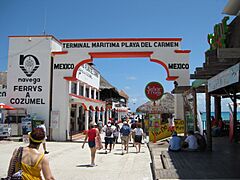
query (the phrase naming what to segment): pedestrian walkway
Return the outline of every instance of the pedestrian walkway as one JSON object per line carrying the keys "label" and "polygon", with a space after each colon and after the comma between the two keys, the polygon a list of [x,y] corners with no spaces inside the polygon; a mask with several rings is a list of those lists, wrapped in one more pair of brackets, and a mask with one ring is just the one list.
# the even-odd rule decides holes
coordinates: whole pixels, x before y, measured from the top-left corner
{"label": "pedestrian walkway", "polygon": [[[110,153],[106,154],[104,150],[97,151],[96,158],[97,167],[89,167],[90,161],[90,151],[86,143],[85,149],[81,149],[82,143],[78,142],[73,143],[71,142],[47,142],[47,148],[50,153],[46,156],[49,158],[50,164],[51,169],[54,175],[57,180],[80,180],[78,179],[85,180],[126,180],[124,179],[130,180],[134,179],[143,180],[152,180],[151,165],[151,160],[149,151],[147,145],[143,145],[140,153],[136,153],[135,147],[130,146],[128,154],[121,155],[121,145],[119,144],[116,145],[114,150]],[[20,146],[24,146],[28,145],[22,142],[0,141],[0,177],[5,177],[6,175],[9,162],[12,153],[15,148]],[[39,150],[43,151],[41,146]]]}
{"label": "pedestrian walkway", "polygon": [[240,144],[235,144],[230,143],[228,137],[217,137],[213,139],[213,152],[167,152],[168,142],[159,142],[155,144],[151,143],[149,145],[151,152],[153,160],[154,173],[155,179],[240,179],[240,173],[239,169],[240,165],[240,155],[239,157],[240,149]]}

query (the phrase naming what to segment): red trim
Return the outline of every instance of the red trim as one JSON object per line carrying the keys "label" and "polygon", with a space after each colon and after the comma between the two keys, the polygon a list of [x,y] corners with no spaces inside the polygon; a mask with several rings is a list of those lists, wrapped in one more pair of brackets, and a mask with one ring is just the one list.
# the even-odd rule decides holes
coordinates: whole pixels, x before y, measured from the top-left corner
{"label": "red trim", "polygon": [[65,80],[70,81],[76,81],[79,80],[75,77],[64,77]]}
{"label": "red trim", "polygon": [[88,54],[92,57],[90,58],[124,58],[139,57],[150,57],[153,52],[95,52],[94,53],[90,53]]}
{"label": "red trim", "polygon": [[76,74],[80,66],[81,66],[86,63],[89,63],[93,61],[92,59],[86,59],[84,60],[79,62],[75,67],[73,71],[72,77],[76,77]]}
{"label": "red trim", "polygon": [[179,41],[177,42],[182,41],[182,38],[102,38],[98,39],[62,39],[59,41],[64,42],[92,42],[105,41],[109,42],[110,41],[114,42],[112,41]]}
{"label": "red trim", "polygon": [[59,43],[62,44],[61,41],[56,38],[52,35],[31,35],[27,36],[7,36],[10,38],[22,38],[27,37],[25,38],[36,37],[50,37],[54,39]]}
{"label": "red trim", "polygon": [[163,66],[165,69],[167,73],[167,77],[166,80],[171,81],[173,81],[177,79],[179,77],[177,76],[170,76],[170,74],[169,70],[167,66],[163,61],[155,59],[150,59],[151,62],[154,62],[159,64]]}
{"label": "red trim", "polygon": [[190,53],[192,51],[190,50],[174,50],[175,53]]}
{"label": "red trim", "polygon": [[82,105],[84,109],[84,111],[87,111],[88,110],[86,105],[83,103],[82,104]]}
{"label": "red trim", "polygon": [[68,51],[61,51],[59,52],[52,52],[52,54],[53,56],[58,55],[68,54]]}
{"label": "red trim", "polygon": [[74,94],[72,94],[72,93],[68,95],[81,99],[85,100],[89,102],[101,103],[105,104],[105,102],[100,100],[93,99],[78,95]]}

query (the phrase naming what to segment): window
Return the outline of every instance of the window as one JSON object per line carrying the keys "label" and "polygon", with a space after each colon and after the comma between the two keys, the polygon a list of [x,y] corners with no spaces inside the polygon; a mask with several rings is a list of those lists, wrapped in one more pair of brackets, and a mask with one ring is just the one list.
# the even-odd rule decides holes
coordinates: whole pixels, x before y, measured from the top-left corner
{"label": "window", "polygon": [[86,97],[89,97],[89,88],[86,88]]}
{"label": "window", "polygon": [[71,93],[76,94],[77,94],[77,84],[73,82],[71,84]]}
{"label": "window", "polygon": [[83,96],[84,87],[82,85],[78,85],[80,86],[79,89],[80,93],[79,91],[79,95]]}
{"label": "window", "polygon": [[91,90],[91,98],[94,99],[94,90]]}

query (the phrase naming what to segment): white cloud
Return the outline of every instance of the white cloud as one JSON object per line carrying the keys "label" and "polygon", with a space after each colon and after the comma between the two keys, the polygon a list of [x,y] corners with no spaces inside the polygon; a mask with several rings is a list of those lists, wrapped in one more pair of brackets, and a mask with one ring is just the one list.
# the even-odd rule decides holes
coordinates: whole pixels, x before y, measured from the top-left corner
{"label": "white cloud", "polygon": [[131,87],[127,86],[125,86],[124,89],[127,90],[131,89]]}
{"label": "white cloud", "polygon": [[138,79],[134,76],[129,76],[125,78],[128,80],[134,80]]}

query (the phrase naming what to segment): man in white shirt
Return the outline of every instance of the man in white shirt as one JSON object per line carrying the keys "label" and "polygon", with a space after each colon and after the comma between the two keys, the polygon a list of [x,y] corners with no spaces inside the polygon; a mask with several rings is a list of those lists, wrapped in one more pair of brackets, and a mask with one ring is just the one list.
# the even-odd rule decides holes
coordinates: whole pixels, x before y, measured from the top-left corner
{"label": "man in white shirt", "polygon": [[188,130],[188,135],[186,139],[185,138],[185,142],[189,145],[188,146],[187,150],[192,151],[193,151],[197,150],[198,146],[197,139],[194,135],[194,133],[191,129],[189,132]]}

